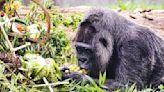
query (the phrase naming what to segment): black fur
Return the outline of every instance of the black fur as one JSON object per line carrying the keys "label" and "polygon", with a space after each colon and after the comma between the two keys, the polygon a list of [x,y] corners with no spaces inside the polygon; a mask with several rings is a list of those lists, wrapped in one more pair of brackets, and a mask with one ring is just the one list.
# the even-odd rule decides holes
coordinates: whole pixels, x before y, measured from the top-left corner
{"label": "black fur", "polygon": [[[100,72],[107,72],[107,79],[106,83],[111,91],[120,88],[124,88],[123,85],[136,83],[137,87],[141,89],[145,87],[150,85],[154,87],[158,86],[163,80],[164,74],[164,42],[161,38],[156,35],[149,29],[145,27],[136,24],[119,15],[111,10],[99,8],[99,9],[94,8],[87,13],[82,21],[79,25],[77,33],[73,41],[74,45],[77,50],[76,51],[79,66],[88,70],[89,74],[88,75],[94,78],[98,78]],[[82,43],[80,45],[76,43]]]}

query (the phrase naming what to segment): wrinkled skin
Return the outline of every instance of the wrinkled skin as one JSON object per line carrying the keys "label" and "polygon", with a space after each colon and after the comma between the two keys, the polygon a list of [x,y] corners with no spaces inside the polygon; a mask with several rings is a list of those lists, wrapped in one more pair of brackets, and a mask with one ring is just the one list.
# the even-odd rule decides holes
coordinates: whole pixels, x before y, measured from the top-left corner
{"label": "wrinkled skin", "polygon": [[[136,82],[136,86],[140,89],[150,85],[153,87],[157,87],[161,83],[163,83],[164,71],[164,41],[149,29],[145,27],[140,26],[130,21],[119,15],[113,11],[105,9],[95,9],[97,8],[91,10],[85,15],[83,19],[79,25],[76,35],[73,41],[73,43],[76,53],[79,67],[83,68],[88,70],[88,75],[92,77],[95,81],[99,76],[99,72],[107,72],[106,80],[105,85],[108,86],[111,92],[117,89],[124,89],[126,84],[131,85]],[[79,76],[74,80],[80,80],[85,78],[84,75],[75,74]],[[71,74],[68,76],[64,76],[65,77],[74,79],[74,74]]]}

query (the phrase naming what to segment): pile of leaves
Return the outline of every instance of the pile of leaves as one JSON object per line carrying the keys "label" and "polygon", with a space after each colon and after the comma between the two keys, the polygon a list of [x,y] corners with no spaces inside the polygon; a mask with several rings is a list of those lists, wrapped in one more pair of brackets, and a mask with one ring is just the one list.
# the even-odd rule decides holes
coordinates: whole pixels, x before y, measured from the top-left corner
{"label": "pile of leaves", "polygon": [[[20,7],[13,7],[15,3],[22,3],[15,0],[8,0],[4,5],[4,10],[0,12],[1,15],[0,20],[1,27],[0,34],[0,87],[1,85],[0,91],[3,92],[11,91],[16,92],[20,91],[18,92],[37,91],[35,92],[41,91],[46,92],[44,91],[49,91],[54,92],[51,90],[69,90],[68,87],[68,82],[62,81],[61,80],[61,71],[59,70],[59,66],[64,63],[69,62],[75,62],[75,57],[71,48],[70,42],[65,33],[65,28],[69,26],[74,26],[74,30],[77,23],[78,22],[71,21],[74,17],[72,14],[71,20],[65,21],[67,22],[63,22],[64,18],[63,15],[51,15],[52,20],[52,24],[53,26],[51,27],[49,37],[45,38],[45,36],[47,32],[46,27],[46,16],[42,13],[31,12],[23,18],[19,18],[19,16],[16,11]],[[36,5],[32,3],[31,9],[37,10],[37,9]],[[41,21],[36,18],[41,17]],[[8,39],[5,38],[7,34]],[[54,23],[58,23],[55,26]],[[22,46],[25,46],[21,48],[18,48]],[[60,16],[62,16],[60,21]],[[76,24],[72,24],[72,23],[76,23]],[[18,63],[19,65],[15,64]],[[34,17],[37,16],[39,17]],[[6,34],[5,36],[4,33]]]}

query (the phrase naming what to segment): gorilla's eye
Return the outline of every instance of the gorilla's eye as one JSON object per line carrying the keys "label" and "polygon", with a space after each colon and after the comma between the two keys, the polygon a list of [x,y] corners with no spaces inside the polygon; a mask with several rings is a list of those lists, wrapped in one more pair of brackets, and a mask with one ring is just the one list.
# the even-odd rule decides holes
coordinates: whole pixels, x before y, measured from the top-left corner
{"label": "gorilla's eye", "polygon": [[105,48],[106,46],[107,48],[107,42],[104,38],[100,38],[99,40]]}
{"label": "gorilla's eye", "polygon": [[79,52],[81,51],[81,48],[80,47],[76,47],[76,51]]}
{"label": "gorilla's eye", "polygon": [[80,53],[82,52],[89,53],[93,51],[89,48],[85,47],[81,47],[77,46],[76,49],[77,52]]}
{"label": "gorilla's eye", "polygon": [[84,47],[85,50],[88,50],[88,48]]}
{"label": "gorilla's eye", "polygon": [[91,51],[91,49],[84,47],[84,50],[88,53],[92,52]]}

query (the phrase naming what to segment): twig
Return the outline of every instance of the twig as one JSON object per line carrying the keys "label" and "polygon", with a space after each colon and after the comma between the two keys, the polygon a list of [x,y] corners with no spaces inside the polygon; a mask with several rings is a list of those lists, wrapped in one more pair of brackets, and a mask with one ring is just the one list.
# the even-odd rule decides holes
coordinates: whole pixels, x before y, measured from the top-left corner
{"label": "twig", "polygon": [[33,22],[34,21],[34,17],[33,19],[35,12],[36,14],[37,10],[36,8],[32,13],[31,17],[30,15],[31,19],[30,17],[30,22]]}
{"label": "twig", "polygon": [[51,25],[50,15],[47,9],[39,2],[37,1],[39,0],[31,0],[38,5],[39,7],[40,5],[40,7],[44,12],[44,13],[46,16],[47,27],[47,31],[46,36],[43,37],[43,40],[45,40],[45,38],[49,38],[50,33]]}
{"label": "twig", "polygon": [[17,11],[15,10],[14,9],[16,15],[17,15],[19,19],[20,17]]}
{"label": "twig", "polygon": [[153,10],[151,9],[147,9],[149,10],[145,10],[139,11],[140,13],[151,12]]}
{"label": "twig", "polygon": [[0,26],[1,26],[13,20],[17,19],[17,17],[12,17],[14,18],[11,18],[8,20],[1,23],[0,22]]}
{"label": "twig", "polygon": [[150,17],[145,14],[144,13],[143,18],[147,19],[151,21],[155,20],[154,19]]}
{"label": "twig", "polygon": [[130,18],[135,19],[137,18],[133,15],[131,13],[130,16],[129,14]]}
{"label": "twig", "polygon": [[14,17],[4,22],[0,23],[0,27],[3,34],[9,46],[10,51],[13,52],[17,51],[18,50],[26,47],[30,45],[32,44],[30,43],[26,43],[26,44],[19,47],[14,48],[11,43],[8,37],[8,36],[5,31],[3,25],[11,21],[16,19],[18,17]]}
{"label": "twig", "polygon": [[34,86],[30,85],[28,86],[32,87],[38,87],[51,86],[55,86],[65,84],[69,84],[69,82],[57,82],[55,83],[44,84],[32,85]]}
{"label": "twig", "polygon": [[154,19],[152,18],[151,18],[145,15],[145,16],[142,17],[146,19],[147,19],[151,21]]}
{"label": "twig", "polygon": [[14,52],[20,49],[22,49],[26,47],[31,45],[31,43],[29,42],[24,45],[22,45],[18,47],[12,49],[12,52]]}
{"label": "twig", "polygon": [[14,17],[4,22],[0,23],[1,30],[9,46],[10,50],[14,49],[13,48],[13,47],[8,37],[8,36],[5,31],[3,27],[3,25],[11,21],[16,19],[18,17]]}
{"label": "twig", "polygon": [[24,45],[14,48],[13,47],[8,37],[8,36],[5,31],[3,27],[1,25],[1,29],[4,36],[9,46],[11,52],[14,52],[20,49],[22,49],[26,47],[31,45],[31,43],[27,43]]}
{"label": "twig", "polygon": [[8,36],[5,31],[3,27],[3,25],[11,21],[16,19],[18,17],[14,17],[4,22],[0,23],[1,30],[9,46],[11,52],[13,49],[13,47],[8,37]]}
{"label": "twig", "polygon": [[[15,37],[16,36],[18,38],[23,38],[24,34],[12,33],[8,33],[8,36]],[[38,39],[30,38],[26,38],[26,41],[29,42],[35,43],[38,42]]]}
{"label": "twig", "polygon": [[[43,77],[43,79],[46,85],[47,84],[48,85],[49,83],[45,77]],[[49,92],[54,92],[51,86],[48,86],[49,90],[51,91]]]}
{"label": "twig", "polygon": [[2,32],[9,46],[11,52],[13,49],[13,47],[8,37],[8,36],[5,31],[3,27],[3,26],[0,25],[1,29]]}

